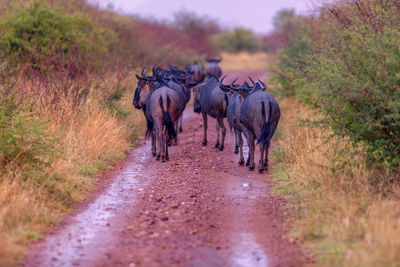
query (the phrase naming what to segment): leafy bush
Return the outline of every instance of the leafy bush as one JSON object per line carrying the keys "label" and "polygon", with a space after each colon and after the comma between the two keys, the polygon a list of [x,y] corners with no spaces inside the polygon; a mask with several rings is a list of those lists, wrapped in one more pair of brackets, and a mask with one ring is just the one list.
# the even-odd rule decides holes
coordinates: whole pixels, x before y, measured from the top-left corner
{"label": "leafy bush", "polygon": [[[313,29],[309,34],[302,37],[293,38],[285,49],[280,61],[280,69],[277,73],[287,90],[292,90],[306,103],[320,111],[324,116],[320,123],[329,127],[337,135],[348,138],[355,144],[363,144],[367,152],[369,158],[379,165],[388,167],[392,170],[398,169],[400,162],[400,79],[399,73],[400,65],[400,32],[398,26],[400,22],[400,5],[395,1],[361,0],[363,1],[343,1],[333,6],[328,6],[323,9],[320,17],[310,25]],[[285,71],[291,75],[282,75]],[[304,48],[310,46],[309,50]]]}
{"label": "leafy bush", "polygon": [[250,30],[243,28],[239,27],[231,31],[227,31],[217,34],[213,36],[213,42],[217,49],[220,50],[230,52],[238,52],[242,51],[255,52],[260,51],[262,46],[261,39],[260,37],[256,35]]}
{"label": "leafy bush", "polygon": [[38,2],[35,2],[25,9],[19,9],[4,17],[0,22],[0,26],[3,30],[0,34],[0,54],[5,60],[14,65],[21,65],[29,62],[33,68],[40,70],[52,70],[73,64],[77,68],[78,66],[87,65],[91,58],[91,52],[106,52],[107,48],[105,40],[106,35],[104,30],[94,24],[90,18],[80,13],[71,14],[64,14],[62,10],[56,10]]}
{"label": "leafy bush", "polygon": [[47,131],[45,122],[33,114],[22,109],[18,106],[12,98],[8,97],[1,97],[0,102],[0,173],[8,171],[11,172],[18,169],[24,170],[23,179],[34,178],[40,178],[43,174],[44,168],[48,167],[56,151],[54,139]]}

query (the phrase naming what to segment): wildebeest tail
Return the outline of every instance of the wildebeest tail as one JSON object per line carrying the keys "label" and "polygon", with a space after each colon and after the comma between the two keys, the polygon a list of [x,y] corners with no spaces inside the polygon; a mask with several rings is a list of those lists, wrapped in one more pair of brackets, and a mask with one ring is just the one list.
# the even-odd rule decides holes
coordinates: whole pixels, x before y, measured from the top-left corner
{"label": "wildebeest tail", "polygon": [[167,133],[170,140],[171,140],[175,139],[176,141],[177,135],[173,123],[168,110],[169,110],[170,102],[171,102],[169,96],[167,96],[167,107],[165,111],[164,109],[162,97],[163,96],[160,96],[159,103],[161,107],[163,115],[163,123],[167,128]]}
{"label": "wildebeest tail", "polygon": [[263,145],[266,145],[270,140],[270,122],[272,110],[272,106],[270,100],[269,103],[269,113],[268,120],[266,120],[266,116],[265,105],[264,101],[261,102],[262,106],[262,114],[264,122],[263,121],[263,126],[261,134],[258,139],[257,141]]}

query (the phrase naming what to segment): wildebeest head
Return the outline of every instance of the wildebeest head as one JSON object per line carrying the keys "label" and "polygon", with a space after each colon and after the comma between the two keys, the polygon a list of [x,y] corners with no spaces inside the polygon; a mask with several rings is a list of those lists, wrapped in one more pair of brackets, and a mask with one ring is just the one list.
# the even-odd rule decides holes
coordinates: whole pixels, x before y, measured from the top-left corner
{"label": "wildebeest head", "polygon": [[143,67],[142,72],[142,76],[136,75],[136,77],[138,80],[138,84],[136,89],[135,92],[133,100],[133,104],[135,108],[140,109],[145,105],[153,90],[155,85],[152,77],[148,77],[145,72]]}
{"label": "wildebeest head", "polygon": [[243,83],[243,84],[236,88],[231,89],[237,91],[238,91],[241,97],[244,98],[253,92],[258,91],[256,90],[261,90],[265,91],[267,88],[267,86],[259,79],[258,78],[258,82],[254,82],[254,81],[250,76],[249,78],[252,84],[252,86],[251,86],[246,82]]}
{"label": "wildebeest head", "polygon": [[219,85],[220,89],[226,93],[229,101],[231,100],[233,96],[235,91],[238,89],[239,85],[235,85],[235,83],[238,79],[237,77],[231,84],[227,85],[223,84],[223,82],[226,77],[226,74],[221,80]]}
{"label": "wildebeest head", "polygon": [[194,98],[193,106],[194,110],[194,112],[199,113],[201,113],[200,96],[201,84],[198,84],[192,87]]}

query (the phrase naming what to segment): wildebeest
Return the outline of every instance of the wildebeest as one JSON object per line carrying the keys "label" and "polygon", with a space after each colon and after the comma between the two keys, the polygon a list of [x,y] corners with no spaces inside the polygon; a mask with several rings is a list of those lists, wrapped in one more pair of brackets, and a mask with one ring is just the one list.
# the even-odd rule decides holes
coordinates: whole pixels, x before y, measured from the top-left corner
{"label": "wildebeest", "polygon": [[249,147],[250,149],[249,153],[250,157],[249,170],[254,170],[255,166],[254,160],[255,142],[256,138],[259,145],[260,151],[260,160],[258,169],[260,173],[268,169],[268,151],[271,139],[275,132],[280,118],[280,108],[273,96],[265,92],[266,86],[263,82],[259,80],[260,83],[253,83],[253,87],[241,86],[238,88],[239,94],[244,98],[240,110],[240,123],[246,128]]}
{"label": "wildebeest", "polygon": [[[213,76],[206,81],[194,87],[193,86],[194,94],[194,112],[202,114],[204,125],[204,135],[202,145],[205,146],[207,145],[207,115],[211,116],[217,120],[216,127],[217,135],[216,140],[215,147],[222,151],[224,148],[224,143],[226,132],[226,128],[223,121],[223,118],[226,117],[226,111],[229,101],[227,93],[226,93],[219,88],[221,83],[217,78]],[[219,141],[219,130],[221,127],[222,139],[221,144]]]}
{"label": "wildebeest", "polygon": [[146,112],[148,119],[150,123],[150,127],[149,131],[154,130],[155,137],[158,149],[156,158],[164,162],[169,159],[168,149],[168,145],[167,141],[170,140],[176,139],[177,135],[174,126],[175,121],[177,121],[181,115],[180,111],[179,100],[177,93],[172,89],[166,86],[162,86],[151,94],[146,106]]}
{"label": "wildebeest", "polygon": [[197,61],[195,61],[193,65],[189,66],[186,66],[186,72],[190,74],[191,76],[189,80],[190,83],[193,84],[197,84],[203,82],[205,78],[205,74],[204,67],[199,65]]}
{"label": "wildebeest", "polygon": [[[235,137],[235,147],[234,152],[235,154],[240,153],[239,160],[239,165],[244,165],[243,148],[243,142],[242,133],[244,134],[247,140],[248,137],[247,130],[240,121],[240,113],[241,105],[243,101],[243,97],[238,93],[240,92],[235,92],[231,98],[230,98],[226,113],[227,115],[228,122],[230,126],[231,130],[233,129]],[[223,85],[221,82],[220,88],[226,92],[231,90],[235,90],[238,86],[236,86],[232,83],[231,85]],[[251,89],[246,81],[242,86],[243,87]],[[246,165],[249,165],[250,161],[249,155],[247,159]]]}
{"label": "wildebeest", "polygon": [[[186,84],[188,78],[186,73],[177,69],[177,68],[171,65],[167,69],[155,68],[153,66],[153,72],[155,79],[158,83],[164,83],[164,84],[177,92],[181,105],[181,115],[190,99],[191,93],[190,88],[187,87]],[[176,121],[175,125],[176,131],[182,132],[182,126],[183,116],[181,116],[179,120]]]}
{"label": "wildebeest", "polygon": [[222,59],[220,58],[214,59],[216,58],[206,58],[207,62],[209,62],[209,63],[206,69],[206,73],[209,78],[211,77],[215,77],[215,78],[219,79],[222,74],[221,68],[219,67],[218,63],[222,61]]}
{"label": "wildebeest", "polygon": [[153,156],[164,161],[169,159],[167,143],[167,137],[171,140],[176,140],[177,136],[175,131],[174,124],[181,115],[183,104],[181,98],[175,90],[167,86],[166,82],[162,80],[158,81],[153,77],[148,77],[142,69],[142,76],[136,75],[138,79],[138,85],[135,91],[133,102],[135,108],[143,110],[147,123],[147,129],[146,136],[151,136],[152,140],[152,150]]}

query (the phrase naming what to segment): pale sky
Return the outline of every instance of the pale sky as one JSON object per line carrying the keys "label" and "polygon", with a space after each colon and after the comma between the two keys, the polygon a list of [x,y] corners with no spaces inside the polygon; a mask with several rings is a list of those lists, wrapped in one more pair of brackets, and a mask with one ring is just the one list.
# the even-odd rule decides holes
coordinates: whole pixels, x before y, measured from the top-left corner
{"label": "pale sky", "polygon": [[152,17],[160,20],[173,18],[173,14],[181,10],[191,11],[201,15],[206,15],[217,20],[223,26],[232,28],[238,26],[249,28],[258,33],[268,33],[273,29],[272,20],[277,11],[283,8],[295,8],[297,14],[308,14],[315,10],[315,0],[225,0],[89,0],[89,2],[98,3],[103,7],[110,3],[114,6],[114,9],[121,13],[130,14],[136,14],[142,17]]}

